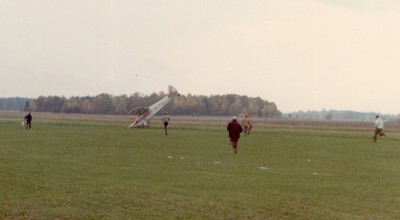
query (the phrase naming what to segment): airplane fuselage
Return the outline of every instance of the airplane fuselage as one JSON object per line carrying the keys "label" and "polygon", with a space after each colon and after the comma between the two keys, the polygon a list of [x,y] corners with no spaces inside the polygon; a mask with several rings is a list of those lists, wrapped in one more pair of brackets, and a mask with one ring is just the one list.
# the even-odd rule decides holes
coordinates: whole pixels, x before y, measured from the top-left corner
{"label": "airplane fuselage", "polygon": [[158,112],[175,97],[179,95],[177,91],[174,87],[170,86],[169,87],[169,92],[168,96],[167,96],[150,106],[147,111],[137,116],[136,120],[129,126],[130,128],[139,127],[148,127],[149,122],[152,117]]}

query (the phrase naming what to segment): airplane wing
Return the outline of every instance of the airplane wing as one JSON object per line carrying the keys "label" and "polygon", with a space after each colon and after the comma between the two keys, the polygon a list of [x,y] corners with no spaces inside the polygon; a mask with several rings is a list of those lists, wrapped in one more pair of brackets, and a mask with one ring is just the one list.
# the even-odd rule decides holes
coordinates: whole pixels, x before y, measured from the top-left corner
{"label": "airplane wing", "polygon": [[135,115],[140,115],[150,110],[148,109],[150,108],[144,107],[137,107],[132,109],[127,113]]}

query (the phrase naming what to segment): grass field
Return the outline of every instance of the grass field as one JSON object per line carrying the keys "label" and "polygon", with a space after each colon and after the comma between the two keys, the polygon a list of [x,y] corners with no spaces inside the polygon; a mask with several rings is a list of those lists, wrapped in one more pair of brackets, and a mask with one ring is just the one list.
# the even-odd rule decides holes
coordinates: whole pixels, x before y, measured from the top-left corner
{"label": "grass field", "polygon": [[387,139],[371,143],[372,129],[368,128],[344,129],[337,127],[286,127],[261,124],[256,124],[252,135],[240,138],[238,155],[234,156],[228,140],[224,119],[205,122],[185,120],[170,121],[169,135],[165,136],[157,118],[150,129],[128,129],[129,119],[125,117],[40,114],[34,114],[33,130],[24,130],[20,125],[22,114],[0,114],[0,219],[400,219],[400,131],[386,129]]}

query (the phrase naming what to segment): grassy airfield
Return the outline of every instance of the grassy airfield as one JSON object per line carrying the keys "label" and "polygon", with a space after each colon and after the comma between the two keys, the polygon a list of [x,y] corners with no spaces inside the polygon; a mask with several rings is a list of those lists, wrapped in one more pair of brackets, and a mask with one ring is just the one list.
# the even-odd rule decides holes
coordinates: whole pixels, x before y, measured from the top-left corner
{"label": "grassy airfield", "polygon": [[127,129],[130,118],[123,116],[95,116],[34,113],[33,129],[28,131],[21,127],[22,113],[0,113],[0,219],[400,219],[400,128],[392,127],[386,128],[387,140],[379,139],[377,144],[370,141],[373,133],[372,124],[350,126],[337,123],[317,124],[256,122],[252,135],[240,138],[238,155],[234,156],[227,137],[226,124],[230,118],[195,120],[188,118],[172,118],[168,136],[164,135],[159,118],[153,119],[151,129]]}

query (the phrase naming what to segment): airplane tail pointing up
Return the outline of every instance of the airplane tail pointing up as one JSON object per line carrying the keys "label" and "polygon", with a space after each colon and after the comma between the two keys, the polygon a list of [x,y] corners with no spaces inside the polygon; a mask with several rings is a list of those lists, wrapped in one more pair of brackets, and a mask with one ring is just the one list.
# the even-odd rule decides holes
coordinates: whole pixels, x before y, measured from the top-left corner
{"label": "airplane tail pointing up", "polygon": [[180,95],[177,90],[177,89],[172,86],[168,86],[168,96],[165,97],[160,100],[149,107],[142,107],[134,108],[128,112],[137,116],[134,122],[129,126],[130,128],[143,126],[144,127],[148,127],[148,124],[151,118],[161,109],[169,102],[175,98],[176,96],[180,96]]}
{"label": "airplane tail pointing up", "polygon": [[180,95],[175,87],[174,87],[170,85],[168,87],[168,96],[172,97],[173,96],[177,95],[180,96]]}

